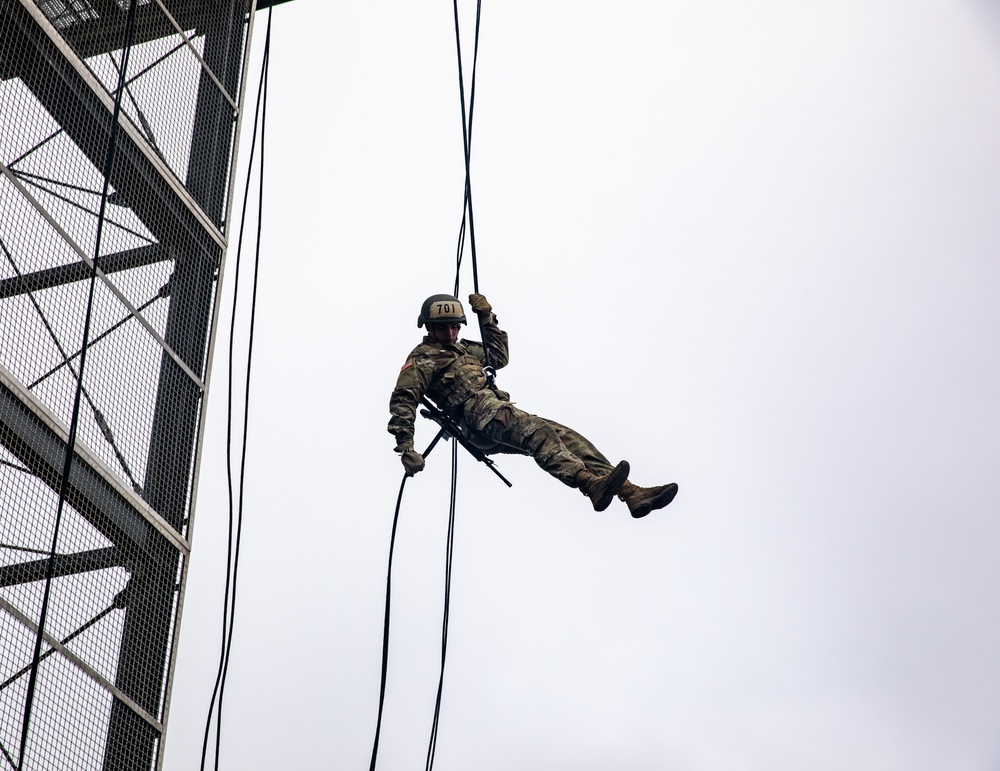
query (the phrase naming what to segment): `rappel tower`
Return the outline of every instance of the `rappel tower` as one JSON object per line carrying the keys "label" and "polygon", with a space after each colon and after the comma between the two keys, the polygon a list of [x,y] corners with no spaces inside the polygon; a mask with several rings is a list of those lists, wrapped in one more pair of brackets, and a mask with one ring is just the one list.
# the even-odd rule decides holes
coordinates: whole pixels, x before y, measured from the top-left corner
{"label": "rappel tower", "polygon": [[160,767],[190,540],[210,357],[215,335],[219,280],[227,246],[232,177],[254,12],[276,0],[0,0],[0,641],[0,769],[132,771]]}

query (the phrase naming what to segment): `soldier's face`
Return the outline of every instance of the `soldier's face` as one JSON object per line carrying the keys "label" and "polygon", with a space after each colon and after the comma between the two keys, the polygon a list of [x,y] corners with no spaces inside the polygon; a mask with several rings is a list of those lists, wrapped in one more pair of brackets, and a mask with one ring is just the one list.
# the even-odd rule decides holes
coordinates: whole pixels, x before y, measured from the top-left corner
{"label": "soldier's face", "polygon": [[461,329],[461,324],[456,323],[454,324],[438,324],[428,325],[428,335],[437,342],[445,344],[451,344],[456,342],[459,336]]}

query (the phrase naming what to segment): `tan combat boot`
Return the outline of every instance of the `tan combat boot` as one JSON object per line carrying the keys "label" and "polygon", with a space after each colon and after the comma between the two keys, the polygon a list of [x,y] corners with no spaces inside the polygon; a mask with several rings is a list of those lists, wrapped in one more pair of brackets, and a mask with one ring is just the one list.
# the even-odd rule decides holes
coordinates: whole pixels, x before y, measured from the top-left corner
{"label": "tan combat boot", "polygon": [[633,518],[641,518],[653,511],[664,507],[672,501],[678,492],[678,487],[675,483],[649,488],[639,487],[627,481],[621,487],[617,496],[627,504]]}
{"label": "tan combat boot", "polygon": [[576,479],[577,485],[585,495],[591,499],[594,509],[599,512],[605,510],[610,504],[614,496],[626,481],[630,470],[629,463],[622,460],[611,472],[602,476],[595,475],[588,471],[582,471],[577,474]]}

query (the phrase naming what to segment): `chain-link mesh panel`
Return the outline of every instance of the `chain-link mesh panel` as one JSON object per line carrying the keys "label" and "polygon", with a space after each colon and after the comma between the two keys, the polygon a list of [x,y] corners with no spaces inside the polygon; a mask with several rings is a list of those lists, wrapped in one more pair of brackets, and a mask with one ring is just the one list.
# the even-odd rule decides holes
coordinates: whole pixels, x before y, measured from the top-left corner
{"label": "chain-link mesh panel", "polygon": [[[200,100],[213,102],[215,115],[200,118],[212,120],[214,132],[227,132],[230,140],[235,127],[236,104],[241,85],[241,56],[233,56],[233,49],[244,46],[245,19],[251,7],[248,0],[225,3],[207,3],[200,0],[142,0],[137,10],[135,41],[124,86],[122,109],[156,155],[188,189],[216,225],[222,228],[226,199],[208,197],[199,180],[229,166],[229,154],[207,159],[203,153],[192,154],[191,135],[195,129],[196,107]],[[120,80],[122,61],[121,52],[128,2],[73,0],[35,0],[36,6],[88,69],[109,96],[114,97]],[[194,174],[190,164],[204,164]]]}
{"label": "chain-link mesh panel", "polygon": [[[161,737],[184,571],[197,446],[226,208],[248,3],[186,0],[140,0],[129,32],[129,0],[0,0],[0,340],[0,640],[0,768],[15,766],[23,753],[23,769],[153,769]],[[72,425],[76,432],[72,465],[65,481],[62,473]],[[116,147],[104,202],[106,160],[113,135]],[[112,107],[119,97],[122,114],[115,132]]]}
{"label": "chain-link mesh panel", "polygon": [[[167,653],[171,650],[184,552],[130,505],[118,487],[87,459],[73,466],[69,495],[64,503],[54,561],[49,558],[58,509],[57,476],[45,459],[56,460],[60,433],[15,402],[7,380],[0,409],[0,472],[5,510],[12,514],[0,521],[0,614],[5,644],[0,655],[0,745],[19,747],[25,695],[43,603],[46,575],[53,574],[29,740],[32,756],[45,759],[24,768],[148,768],[159,737],[138,741],[133,734],[163,720]],[[128,730],[109,733],[115,711],[124,712]],[[113,743],[119,764],[102,764]]]}
{"label": "chain-link mesh panel", "polygon": [[[116,704],[114,697],[104,688],[63,656],[53,655],[46,659],[39,669],[36,702],[39,706],[33,713],[33,725],[25,750],[24,768],[72,771],[102,767],[108,736],[108,726]],[[144,721],[127,743],[125,754],[134,764],[125,767],[136,770],[153,768],[143,758],[145,745],[158,746],[160,731]],[[102,716],[104,720],[95,720],[94,716]]]}

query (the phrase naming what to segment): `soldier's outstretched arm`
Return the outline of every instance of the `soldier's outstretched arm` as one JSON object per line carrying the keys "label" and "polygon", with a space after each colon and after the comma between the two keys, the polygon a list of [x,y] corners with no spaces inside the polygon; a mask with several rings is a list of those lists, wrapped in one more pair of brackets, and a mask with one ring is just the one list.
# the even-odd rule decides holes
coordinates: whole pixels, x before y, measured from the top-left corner
{"label": "soldier's outstretched arm", "polygon": [[509,346],[507,333],[500,329],[497,322],[497,318],[492,311],[492,307],[484,295],[476,293],[469,295],[470,306],[480,319],[483,336],[483,344],[489,355],[491,365],[496,369],[506,366],[509,360]]}
{"label": "soldier's outstretched arm", "polygon": [[399,373],[395,387],[390,398],[389,408],[391,417],[387,427],[388,432],[396,437],[397,448],[413,443],[416,411],[421,399],[424,395],[434,373],[434,364],[428,358],[411,354],[410,358],[406,361]]}

